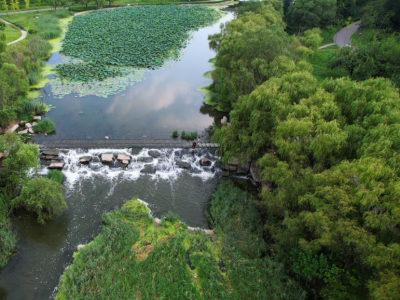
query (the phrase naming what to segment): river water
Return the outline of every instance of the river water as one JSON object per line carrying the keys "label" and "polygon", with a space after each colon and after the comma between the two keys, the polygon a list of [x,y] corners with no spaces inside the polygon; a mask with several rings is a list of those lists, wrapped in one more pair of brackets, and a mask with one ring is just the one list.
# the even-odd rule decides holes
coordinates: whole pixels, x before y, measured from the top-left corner
{"label": "river water", "polygon": [[[0,271],[0,300],[13,300],[48,299],[52,297],[65,267],[72,262],[72,255],[78,244],[84,244],[92,240],[99,232],[102,214],[122,205],[125,201],[136,197],[148,203],[153,215],[158,217],[170,210],[179,215],[182,220],[191,226],[207,227],[204,211],[211,195],[220,181],[214,153],[198,149],[194,155],[186,150],[180,149],[159,149],[161,156],[157,158],[151,158],[147,149],[98,149],[94,150],[65,150],[60,154],[66,163],[63,172],[65,176],[67,211],[61,216],[43,226],[38,224],[32,215],[19,211],[13,221],[13,226],[18,236],[17,252],[5,268]],[[46,114],[56,123],[56,134],[46,138],[104,138],[105,134],[112,138],[140,138],[144,135],[156,138],[166,138],[170,136],[173,129],[201,130],[222,116],[203,106],[203,96],[196,88],[210,84],[210,80],[202,76],[212,68],[208,60],[216,55],[208,47],[207,35],[220,31],[220,23],[231,20],[233,16],[230,12],[214,25],[195,32],[187,48],[183,49],[181,59],[173,65],[146,73],[146,79],[128,88],[119,95],[102,98],[93,96],[77,97],[73,94],[60,99],[53,97],[50,85],[46,85],[43,91],[45,102],[56,107]],[[128,154],[133,158],[129,167],[123,168],[117,161],[111,166],[103,165],[98,158],[101,153]],[[90,154],[94,159],[88,166],[79,164],[79,157]],[[212,163],[211,167],[200,167],[199,160],[204,157],[210,159]],[[188,162],[190,169],[183,169],[178,166],[180,161]],[[54,53],[49,62],[57,62],[60,58],[59,53]],[[43,164],[38,173],[45,174],[48,168]]]}
{"label": "river water", "polygon": [[[221,23],[225,23],[233,18],[233,12],[225,12],[222,18],[213,25],[194,32],[186,48],[182,49],[179,61],[167,61],[164,67],[154,70],[148,70],[144,72],[143,79],[128,88],[106,98],[92,95],[79,97],[77,93],[72,93],[60,98],[52,92],[52,88],[49,83],[42,89],[43,101],[55,107],[45,114],[56,124],[56,134],[50,135],[45,138],[64,139],[103,139],[108,136],[112,139],[137,139],[145,137],[150,138],[170,138],[173,130],[200,131],[214,123],[219,123],[224,114],[204,105],[204,94],[197,89],[208,85],[213,81],[203,75],[213,67],[209,60],[215,57],[215,52],[208,47],[208,35],[219,32]],[[52,54],[48,62],[52,65],[62,62],[65,58],[57,52]],[[114,85],[120,84],[117,80]]]}

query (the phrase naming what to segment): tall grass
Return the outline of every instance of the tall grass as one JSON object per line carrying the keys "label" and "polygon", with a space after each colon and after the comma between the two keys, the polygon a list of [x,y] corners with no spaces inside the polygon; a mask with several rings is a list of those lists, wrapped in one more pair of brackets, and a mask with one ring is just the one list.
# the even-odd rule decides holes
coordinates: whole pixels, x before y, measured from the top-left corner
{"label": "tall grass", "polygon": [[39,36],[44,39],[47,40],[56,38],[60,36],[62,32],[62,30],[59,24],[59,21],[57,17],[53,15],[47,15],[43,17],[38,18],[40,19],[35,20],[36,31],[37,31]]}
{"label": "tall grass", "polygon": [[64,178],[64,174],[61,171],[57,170],[51,170],[46,174],[46,178],[50,179],[51,180],[61,184],[62,183]]}
{"label": "tall grass", "polygon": [[[129,201],[120,209],[104,215],[102,231],[94,240],[74,255],[74,262],[63,274],[56,299],[269,299],[280,300],[295,299],[304,300],[306,295],[296,282],[288,277],[277,263],[262,254],[266,247],[262,240],[262,229],[258,205],[253,198],[229,183],[224,183],[217,191],[211,203],[211,213],[219,234],[211,237],[206,235],[201,231],[187,231],[184,224],[178,223],[177,216],[170,212],[163,216],[162,226],[156,227],[145,206],[136,200]],[[221,229],[227,230],[228,234],[221,233]],[[255,245],[258,241],[262,246]]]}
{"label": "tall grass", "polygon": [[0,196],[0,268],[4,267],[7,263],[14,251],[16,244],[16,235],[12,231],[11,227],[11,223],[8,217],[8,208],[1,195]]}

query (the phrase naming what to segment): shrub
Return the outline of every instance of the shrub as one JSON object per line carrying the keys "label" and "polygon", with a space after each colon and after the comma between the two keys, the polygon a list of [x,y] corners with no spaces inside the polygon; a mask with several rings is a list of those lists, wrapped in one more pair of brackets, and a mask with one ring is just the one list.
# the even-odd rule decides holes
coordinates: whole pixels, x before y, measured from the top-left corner
{"label": "shrub", "polygon": [[190,132],[186,133],[185,131],[182,131],[181,135],[182,139],[189,140],[195,140],[197,138],[198,134],[197,132]]}
{"label": "shrub", "polygon": [[60,184],[61,184],[64,178],[64,174],[60,171],[58,170],[51,170],[46,174],[46,178],[47,178],[51,180]]}
{"label": "shrub", "polygon": [[35,20],[35,24],[38,31],[38,35],[42,38],[46,40],[52,39],[56,38],[60,36],[62,32],[62,30],[59,24],[59,21],[57,17],[52,15],[48,15]]}
{"label": "shrub", "polygon": [[9,220],[6,216],[1,216],[0,214],[0,245],[1,243],[0,252],[0,268],[4,267],[12,254],[13,254],[16,244],[16,237],[14,233],[12,232],[11,228],[11,224]]}
{"label": "shrub", "polygon": [[161,225],[161,226],[166,227],[167,225],[166,221],[167,222],[169,222],[173,223],[178,222],[180,218],[179,215],[176,214],[170,211],[169,210],[166,214],[161,217],[162,222]]}
{"label": "shrub", "polygon": [[5,28],[6,26],[4,22],[0,21],[0,30],[5,30]]}
{"label": "shrub", "polygon": [[172,136],[175,138],[179,136],[178,130],[175,130],[172,132]]}
{"label": "shrub", "polygon": [[69,11],[65,10],[59,10],[55,12],[54,15],[55,16],[60,19],[65,18],[67,18],[71,16],[72,15]]}
{"label": "shrub", "polygon": [[19,116],[19,118],[24,119],[29,123],[32,119],[32,115],[34,115],[41,114],[50,110],[50,109],[45,103],[26,99],[24,100],[19,102],[17,107],[16,110]]}
{"label": "shrub", "polygon": [[37,177],[24,183],[20,196],[16,198],[11,202],[14,207],[22,207],[29,211],[37,214],[37,221],[41,224],[45,224],[47,220],[52,219],[61,214],[67,207],[63,194],[64,188],[62,185],[47,178],[41,177]]}
{"label": "shrub", "polygon": [[35,37],[30,38],[27,46],[27,50],[30,52],[29,55],[31,59],[38,60],[36,59],[44,58],[48,56],[50,51],[52,48],[49,42],[39,36],[33,36]]}
{"label": "shrub", "polygon": [[33,127],[34,132],[40,133],[38,132],[50,133],[54,131],[55,125],[50,119],[46,118],[41,121],[37,122],[39,123]]}

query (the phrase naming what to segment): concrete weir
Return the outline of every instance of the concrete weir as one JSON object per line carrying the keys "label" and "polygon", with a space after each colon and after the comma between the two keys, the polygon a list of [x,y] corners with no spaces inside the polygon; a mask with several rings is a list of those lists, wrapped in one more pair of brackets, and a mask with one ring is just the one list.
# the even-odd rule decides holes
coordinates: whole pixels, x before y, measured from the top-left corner
{"label": "concrete weir", "polygon": [[[115,149],[138,148],[192,148],[192,142],[185,141],[179,140],[161,140],[156,139],[138,140],[114,140],[110,139],[106,140],[86,140],[64,139],[34,139],[33,142],[37,144],[41,149],[51,149],[55,148],[64,149],[105,149],[110,148]],[[218,148],[219,144],[207,142],[201,142],[196,146],[199,148]]]}

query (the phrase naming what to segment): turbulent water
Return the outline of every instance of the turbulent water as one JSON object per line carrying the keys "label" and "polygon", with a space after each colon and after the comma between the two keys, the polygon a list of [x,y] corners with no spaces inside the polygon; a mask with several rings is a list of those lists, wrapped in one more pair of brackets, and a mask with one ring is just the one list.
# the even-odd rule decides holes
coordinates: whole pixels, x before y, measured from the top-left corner
{"label": "turbulent water", "polygon": [[[148,153],[150,149],[97,149],[95,150],[62,150],[60,154],[66,163],[63,172],[65,176],[67,211],[61,216],[43,226],[37,224],[33,216],[20,212],[13,223],[19,238],[17,253],[0,273],[1,299],[48,299],[53,292],[66,265],[71,264],[71,257],[78,244],[84,244],[90,241],[98,234],[101,223],[101,214],[121,205],[124,201],[137,197],[148,203],[153,215],[158,217],[170,210],[177,214],[190,226],[207,227],[204,215],[204,211],[210,197],[220,180],[215,154],[197,148],[195,154],[183,149],[158,149],[161,155],[157,158],[152,158]],[[100,162],[101,153],[128,154],[133,158],[126,169],[116,159],[111,167]],[[78,158],[89,155],[93,157],[93,161],[88,165],[81,165]],[[207,158],[212,162],[210,167],[200,167],[200,158]],[[43,175],[49,171],[44,163],[38,172]],[[188,163],[189,170],[179,167],[181,161]]]}

